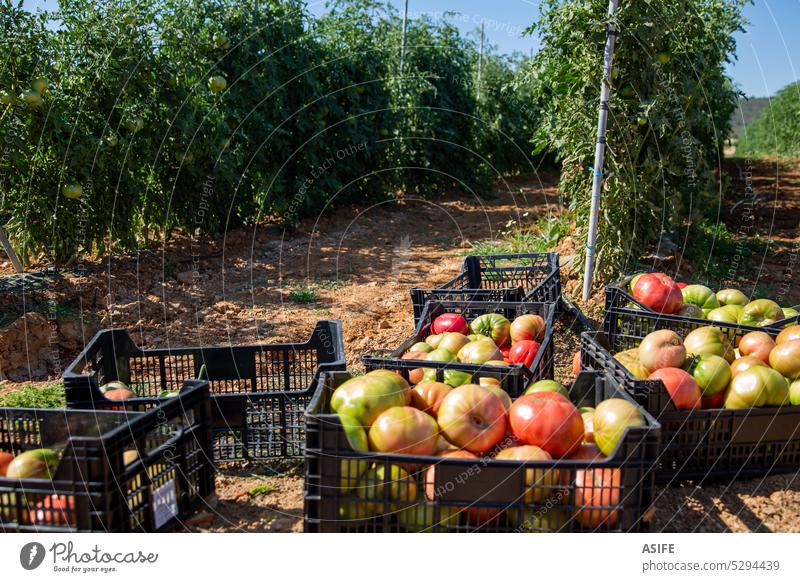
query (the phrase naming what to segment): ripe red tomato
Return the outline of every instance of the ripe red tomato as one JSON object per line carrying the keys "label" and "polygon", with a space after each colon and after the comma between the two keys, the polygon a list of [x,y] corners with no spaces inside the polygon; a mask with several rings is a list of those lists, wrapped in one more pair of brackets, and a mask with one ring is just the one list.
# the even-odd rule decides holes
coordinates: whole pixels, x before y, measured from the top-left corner
{"label": "ripe red tomato", "polygon": [[633,295],[635,299],[655,312],[673,314],[679,312],[683,305],[683,296],[681,290],[673,280],[663,273],[652,273],[643,275],[639,278],[633,290]]}
{"label": "ripe red tomato", "polygon": [[647,378],[661,380],[665,386],[673,402],[678,409],[691,409],[700,408],[701,404],[702,393],[695,379],[685,371],[679,368],[673,368],[669,367],[656,370]]}
{"label": "ripe red tomato", "polygon": [[545,320],[541,316],[534,314],[525,314],[518,317],[512,322],[510,330],[510,336],[513,343],[523,340],[531,340],[542,341],[544,337],[546,326]]}
{"label": "ripe red tomato", "polygon": [[32,524],[41,525],[74,525],[75,521],[74,504],[74,498],[70,496],[52,494],[38,503],[30,512],[29,519]]}
{"label": "ripe red tomato", "polygon": [[718,409],[724,407],[724,402],[726,393],[724,390],[720,392],[711,396],[703,396],[701,400],[701,409]]}
{"label": "ripe red tomato", "polygon": [[539,343],[533,340],[521,340],[513,344],[508,354],[507,358],[511,364],[521,363],[530,368],[532,368],[534,359],[535,359],[541,346]]}
{"label": "ripe red tomato", "polygon": [[456,332],[466,335],[470,333],[468,324],[464,317],[455,313],[445,313],[435,318],[432,323],[431,328],[431,334],[442,334],[448,332]]}
{"label": "ripe red tomato", "polygon": [[0,477],[5,477],[8,466],[14,458],[13,454],[4,451],[0,453]]}
{"label": "ripe red tomato", "polygon": [[752,356],[757,358],[766,364],[769,364],[769,355],[776,343],[770,335],[761,331],[754,331],[746,334],[741,338],[738,344],[739,351],[742,356]]}
{"label": "ripe red tomato", "polygon": [[[459,513],[463,520],[467,522],[466,524],[472,527],[486,524],[495,520],[499,515],[499,508],[475,507],[464,508],[452,506],[452,510]],[[428,500],[433,501],[440,497],[442,491],[437,490],[436,481],[436,464],[432,464],[428,468],[425,474],[425,494]],[[474,459],[477,465],[479,457],[469,451],[463,450],[450,450],[438,455],[443,459]],[[459,485],[459,483],[440,483],[438,488],[448,491]],[[469,466],[465,466],[466,471]]]}
{"label": "ripe red tomato", "polygon": [[438,427],[435,419],[428,414],[410,406],[400,406],[390,408],[379,415],[368,431],[368,437],[370,448],[375,451],[415,455],[432,455],[436,452],[437,444]]}
{"label": "ripe red tomato", "polygon": [[[435,478],[436,464],[432,464],[427,469],[425,477],[425,493],[428,500],[433,500],[437,497],[436,492],[436,485]],[[444,452],[439,456],[444,459],[448,458],[471,459],[477,460],[479,458],[474,454],[465,450],[452,450]]]}
{"label": "ripe red tomato", "polygon": [[584,421],[578,409],[563,395],[552,392],[535,392],[521,397],[516,400],[509,411],[509,421],[514,435],[524,444],[536,445],[548,452],[556,459],[572,455],[580,446],[584,437]]}
{"label": "ripe red tomato", "polygon": [[480,454],[487,453],[501,441],[506,431],[507,426],[506,409],[501,398],[485,387],[472,384],[465,384],[454,389],[446,394],[438,409],[438,424],[442,435],[450,442],[471,452]]}
{"label": "ripe red tomato", "polygon": [[574,516],[582,526],[591,529],[602,529],[613,528],[617,525],[621,486],[621,475],[619,469],[597,468],[576,471],[575,486],[575,503],[578,508]]}

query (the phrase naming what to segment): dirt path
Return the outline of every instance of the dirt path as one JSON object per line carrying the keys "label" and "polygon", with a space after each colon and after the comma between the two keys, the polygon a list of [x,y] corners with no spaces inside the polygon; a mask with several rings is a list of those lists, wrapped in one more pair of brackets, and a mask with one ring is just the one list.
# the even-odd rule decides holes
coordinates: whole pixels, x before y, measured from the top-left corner
{"label": "dirt path", "polygon": [[[341,209],[304,222],[290,237],[272,226],[230,232],[198,243],[179,237],[159,249],[84,265],[87,273],[65,273],[47,282],[48,291],[32,291],[23,298],[17,293],[1,294],[4,313],[20,313],[45,303],[43,322],[31,321],[24,329],[55,322],[61,335],[57,361],[68,362],[98,327],[129,327],[142,347],[305,340],[317,319],[342,319],[349,366],[359,367],[361,354],[369,350],[394,347],[413,331],[408,290],[417,285],[436,286],[456,274],[470,244],[497,238],[511,220],[530,220],[559,210],[554,175],[513,179],[489,199],[479,200],[455,191],[435,201],[413,200]],[[669,531],[798,531],[800,527],[800,474],[721,485],[669,487],[660,493],[653,529]],[[187,529],[207,531],[302,531],[302,466],[284,463],[222,469],[217,479],[217,500],[187,524]],[[756,204],[758,232],[774,234],[775,246],[760,274],[776,286],[788,276],[796,284],[788,291],[795,297],[798,278],[793,274],[800,214],[800,169],[780,166],[777,182],[773,165],[757,164],[752,181],[763,198]],[[56,372],[52,360],[40,365],[20,365],[15,371],[5,370],[8,379],[0,391],[14,390],[22,379],[42,380]],[[576,346],[576,338],[562,330],[555,339],[560,361],[568,361]],[[741,160],[727,163],[733,181],[745,179],[737,173]],[[601,306],[602,295],[598,293],[590,306]],[[738,201],[733,197],[724,204],[730,208]],[[0,272],[8,272],[9,265],[0,263]],[[564,365],[558,375],[567,380]]]}

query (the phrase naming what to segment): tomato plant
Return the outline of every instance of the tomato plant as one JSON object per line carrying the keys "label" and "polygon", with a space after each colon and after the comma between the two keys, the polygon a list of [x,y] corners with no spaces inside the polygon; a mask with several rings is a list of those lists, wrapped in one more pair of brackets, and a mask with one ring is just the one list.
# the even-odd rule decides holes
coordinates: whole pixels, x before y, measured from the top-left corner
{"label": "tomato plant", "polygon": [[[599,228],[598,267],[601,275],[612,276],[625,269],[626,256],[640,257],[646,246],[681,224],[682,219],[700,217],[703,210],[718,203],[722,186],[713,176],[739,95],[724,70],[736,51],[733,34],[743,28],[742,9],[747,0],[650,0],[642,2],[621,2],[615,16],[618,32],[611,83],[604,183]],[[586,240],[589,218],[599,92],[603,74],[603,61],[608,3],[604,0],[544,0],[539,19],[528,32],[537,33],[542,47],[531,63],[528,79],[542,109],[534,137],[539,146],[556,152],[563,163],[560,186],[577,218],[578,240]],[[582,270],[583,260],[575,262]]]}

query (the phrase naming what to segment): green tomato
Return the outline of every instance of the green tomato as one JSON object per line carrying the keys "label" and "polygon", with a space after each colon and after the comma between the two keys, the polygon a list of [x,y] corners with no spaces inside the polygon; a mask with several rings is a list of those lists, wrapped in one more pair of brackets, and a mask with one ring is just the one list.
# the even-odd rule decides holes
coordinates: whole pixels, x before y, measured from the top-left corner
{"label": "green tomato", "polygon": [[42,97],[38,92],[34,91],[23,91],[20,95],[20,99],[25,103],[28,108],[33,109],[38,109],[42,107],[43,103]]}
{"label": "green tomato", "polygon": [[429,361],[442,362],[451,362],[455,361],[456,357],[451,351],[444,348],[437,348],[437,349],[430,351],[425,359]]}
{"label": "green tomato", "polygon": [[12,105],[16,102],[16,98],[13,94],[6,90],[0,90],[0,104],[5,105]]}
{"label": "green tomato", "polygon": [[706,316],[710,321],[715,321],[719,322],[736,324],[743,307],[735,304],[729,304],[712,310],[707,313]]}
{"label": "green tomato", "polygon": [[732,376],[730,364],[722,357],[717,355],[710,354],[698,356],[695,361],[692,375],[697,382],[704,396],[712,396],[723,391],[728,387]]}
{"label": "green tomato", "polygon": [[536,382],[530,385],[523,394],[530,394],[540,392],[555,392],[569,398],[568,390],[561,384],[553,380],[544,379]]}
{"label": "green tomato", "polygon": [[716,296],[721,306],[733,305],[744,306],[749,303],[748,297],[738,289],[724,289],[717,292]]}
{"label": "green tomato", "polygon": [[479,316],[472,321],[469,326],[472,334],[480,334],[489,337],[495,342],[497,346],[502,346],[508,341],[510,332],[511,323],[507,318],[500,314],[496,313],[488,313]]}
{"label": "green tomato", "polygon": [[43,78],[37,78],[32,81],[30,85],[32,90],[40,94],[40,95],[44,95],[47,91],[49,86],[47,79]]}
{"label": "green tomato", "polygon": [[424,342],[418,342],[411,346],[408,351],[422,351],[426,353],[431,353],[434,349],[432,346]]}
{"label": "green tomato", "polygon": [[795,406],[800,406],[800,380],[796,380],[790,385],[789,392],[789,399],[791,404]]}
{"label": "green tomato", "polygon": [[[369,448],[366,430],[361,426],[357,420],[350,416],[345,414],[338,415],[343,428],[348,442],[352,449],[357,452],[367,452]],[[363,459],[346,459],[341,461],[340,490],[341,493],[347,493],[355,486],[359,479],[367,470],[370,463]]]}
{"label": "green tomato", "polygon": [[789,383],[781,374],[771,368],[764,366],[755,366],[736,375],[732,380],[725,397],[724,408],[737,409],[765,406],[780,406],[789,400]]}
{"label": "green tomato", "polygon": [[215,93],[219,93],[225,90],[227,86],[227,82],[225,78],[221,76],[211,76],[208,81],[208,86],[211,91]]}
{"label": "green tomato", "polygon": [[338,387],[331,396],[330,406],[333,411],[352,418],[356,424],[363,427],[370,426],[375,419],[383,412],[393,406],[406,406],[406,391],[389,377],[375,375],[371,376],[366,375],[349,379]]}
{"label": "green tomato", "polygon": [[62,192],[63,196],[69,199],[79,199],[82,195],[82,186],[75,184],[67,184],[62,188]]}
{"label": "green tomato", "polygon": [[593,427],[595,442],[599,449],[607,456],[612,454],[618,442],[622,437],[627,427],[645,426],[646,422],[638,407],[626,400],[617,398],[612,398],[603,401],[597,405],[593,417]]}
{"label": "green tomato", "polygon": [[221,34],[217,34],[219,35],[214,35],[213,40],[214,46],[219,49],[226,49],[230,47],[230,44],[227,38]]}
{"label": "green tomato", "polygon": [[125,124],[126,128],[132,133],[136,133],[143,129],[144,125],[142,118],[138,116],[135,116],[125,120]]}
{"label": "green tomato", "polygon": [[779,320],[784,319],[784,313],[777,303],[768,299],[758,299],[747,304],[739,315],[738,323],[743,325],[758,326],[763,326],[770,325]]}
{"label": "green tomato", "polygon": [[707,315],[709,311],[721,307],[715,293],[708,287],[701,285],[688,285],[681,290],[684,303],[692,304],[703,310],[703,313]]}
{"label": "green tomato", "polygon": [[[443,382],[453,387],[457,387],[472,382],[472,375],[468,372],[457,370],[445,369],[443,372]],[[437,370],[432,368],[424,368],[423,373],[422,382],[430,382],[437,381]]]}
{"label": "green tomato", "polygon": [[436,509],[434,504],[419,502],[412,506],[404,509],[397,514],[398,524],[409,532],[443,532],[458,526],[459,520],[459,507],[440,505],[439,510],[438,519],[436,519]]}
{"label": "green tomato", "polygon": [[670,53],[666,52],[659,52],[656,56],[657,60],[662,64],[666,64],[670,62],[671,61],[671,57]]}

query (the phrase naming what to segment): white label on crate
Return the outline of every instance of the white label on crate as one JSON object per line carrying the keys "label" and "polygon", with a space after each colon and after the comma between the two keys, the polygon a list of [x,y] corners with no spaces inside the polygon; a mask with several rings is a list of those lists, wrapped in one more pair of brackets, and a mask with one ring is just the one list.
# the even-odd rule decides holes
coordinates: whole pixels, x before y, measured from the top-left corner
{"label": "white label on crate", "polygon": [[177,496],[175,480],[171,479],[157,489],[152,493],[155,528],[159,529],[172,518],[178,514]]}

